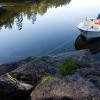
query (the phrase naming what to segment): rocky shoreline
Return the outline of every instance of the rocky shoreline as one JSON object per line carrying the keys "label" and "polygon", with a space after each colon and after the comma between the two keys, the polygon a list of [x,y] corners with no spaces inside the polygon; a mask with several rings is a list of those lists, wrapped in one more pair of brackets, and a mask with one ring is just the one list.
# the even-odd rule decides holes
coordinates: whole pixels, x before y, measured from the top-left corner
{"label": "rocky shoreline", "polygon": [[[88,50],[82,50],[78,51],[68,52],[52,56],[49,55],[40,57],[30,57],[26,59],[20,61],[7,64],[4,64],[0,65],[0,100],[2,97],[2,100],[100,100],[100,62],[95,60],[95,59]],[[70,71],[67,75],[63,76],[61,74],[59,70],[58,70],[61,65],[67,60],[70,60],[68,59],[72,59],[76,62],[77,66],[76,68]]]}

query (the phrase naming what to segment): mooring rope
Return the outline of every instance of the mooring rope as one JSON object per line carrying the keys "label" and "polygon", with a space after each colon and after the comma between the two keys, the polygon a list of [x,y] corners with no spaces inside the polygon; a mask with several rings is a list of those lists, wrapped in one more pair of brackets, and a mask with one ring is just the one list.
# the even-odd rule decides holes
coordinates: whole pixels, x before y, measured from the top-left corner
{"label": "mooring rope", "polygon": [[67,44],[73,41],[74,40],[69,40],[71,41],[64,42],[60,45],[53,49],[47,52],[40,56],[37,56],[37,58],[33,60],[35,61],[39,60],[41,56],[46,56],[53,55],[53,52],[56,51],[66,44]]}
{"label": "mooring rope", "polygon": [[68,44],[74,40],[70,40],[70,41],[65,42],[67,41],[64,42],[60,45],[51,50],[44,54],[42,55],[51,55],[56,51],[61,48],[66,44]]}

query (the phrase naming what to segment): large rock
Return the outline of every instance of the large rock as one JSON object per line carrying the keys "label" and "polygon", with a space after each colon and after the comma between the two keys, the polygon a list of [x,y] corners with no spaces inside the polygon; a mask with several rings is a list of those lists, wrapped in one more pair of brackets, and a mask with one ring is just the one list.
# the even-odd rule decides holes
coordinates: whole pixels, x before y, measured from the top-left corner
{"label": "large rock", "polygon": [[74,70],[67,76],[62,80],[55,80],[39,84],[32,93],[31,96],[32,96],[32,100],[49,100],[47,99],[54,100],[71,100],[69,99],[74,100],[100,100],[100,62],[94,62],[96,63],[92,63],[91,62],[90,67],[82,68]]}
{"label": "large rock", "polygon": [[[32,93],[32,100],[71,100],[73,99],[78,100],[82,100],[84,99],[89,100],[87,99],[91,100],[91,98],[95,100],[99,100],[100,95],[98,86],[99,87],[100,80],[99,75],[100,75],[99,70],[96,66],[98,66],[95,64],[94,66],[92,63],[94,60],[92,56],[88,50],[81,50],[79,51],[64,53],[57,55],[53,56],[49,56],[35,57],[29,58],[25,60],[13,63],[7,64],[2,64],[0,68],[1,68],[0,72],[3,74],[14,69],[16,69],[9,73],[0,77],[0,98],[2,98],[2,100],[26,100],[33,88],[35,88],[35,89]],[[86,65],[86,68],[73,70],[70,74],[70,76],[68,76],[64,79],[62,80],[58,80],[60,78],[59,75],[58,67],[64,63],[64,62],[69,59],[74,59],[78,64],[79,67],[82,63],[82,65]],[[54,77],[57,77],[57,80],[55,80],[44,83],[41,83],[40,82],[40,79],[45,75],[50,75]],[[91,81],[90,78],[92,78],[88,75],[91,75],[93,80],[93,77],[95,77],[95,80]],[[9,71],[9,68],[13,68],[11,69]],[[37,85],[39,82],[40,84],[37,86]],[[96,72],[98,73],[96,76]],[[89,67],[87,66],[88,64],[89,66]]]}
{"label": "large rock", "polygon": [[95,85],[88,81],[86,81],[82,78],[79,76],[67,76],[65,79],[61,80],[50,81],[45,83],[40,84],[35,88],[37,89],[33,90],[32,95],[31,93],[32,99],[33,100],[99,100],[100,98],[100,93],[99,89],[95,87]]}
{"label": "large rock", "polygon": [[85,63],[87,64],[95,60],[93,58],[92,56],[88,50],[79,50],[81,51],[76,51],[65,53],[60,54],[55,56],[46,56],[38,57],[34,60],[32,60],[29,62],[25,64],[24,64],[16,69],[9,74],[12,75],[14,77],[15,77],[19,80],[27,82],[32,84],[33,83],[34,85],[37,81],[38,80],[43,76],[46,74],[48,74],[54,76],[59,77],[59,73],[57,68],[65,62],[65,60],[69,59],[73,59],[77,61],[77,62],[83,64],[81,63]]}
{"label": "large rock", "polygon": [[16,68],[21,66],[29,62],[30,62],[30,61],[35,59],[35,57],[30,57],[26,58],[26,59],[15,62],[14,62],[3,64],[0,65],[0,76],[13,70],[16,69]]}
{"label": "large rock", "polygon": [[33,86],[28,84],[17,81],[15,78],[13,78],[8,74],[5,75],[0,77],[0,100],[2,99],[3,100],[27,100],[27,98],[28,98],[30,94],[33,89]]}
{"label": "large rock", "polygon": [[74,75],[78,74],[79,75],[85,80],[87,80],[94,84],[100,91],[100,62],[95,62],[90,64],[91,67],[82,68],[74,70],[73,70],[71,74]]}

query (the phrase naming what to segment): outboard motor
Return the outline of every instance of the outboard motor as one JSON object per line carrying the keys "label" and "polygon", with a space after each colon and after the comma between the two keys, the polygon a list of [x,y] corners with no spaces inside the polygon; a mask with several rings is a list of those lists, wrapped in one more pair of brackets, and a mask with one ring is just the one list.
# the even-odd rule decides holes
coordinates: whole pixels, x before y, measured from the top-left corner
{"label": "outboard motor", "polygon": [[98,14],[97,19],[100,19],[100,14]]}

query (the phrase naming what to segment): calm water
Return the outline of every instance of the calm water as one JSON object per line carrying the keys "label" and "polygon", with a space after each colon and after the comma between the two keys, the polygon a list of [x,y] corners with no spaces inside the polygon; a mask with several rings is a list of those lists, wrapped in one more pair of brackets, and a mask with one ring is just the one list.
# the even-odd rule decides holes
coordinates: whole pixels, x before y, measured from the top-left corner
{"label": "calm water", "polygon": [[13,61],[25,58],[26,57],[31,56],[51,54],[55,54],[68,51],[72,51],[78,49],[90,48],[91,52],[96,56],[96,58],[100,59],[100,39],[95,39],[97,40],[87,42],[79,36],[81,34],[80,33],[76,26],[86,17],[97,17],[98,13],[100,13],[100,0],[46,0],[39,0],[42,2],[35,2],[26,4],[18,3],[19,4],[14,3],[3,3],[4,6],[6,4],[6,7],[1,11],[0,12],[0,63],[4,63],[6,62]]}

